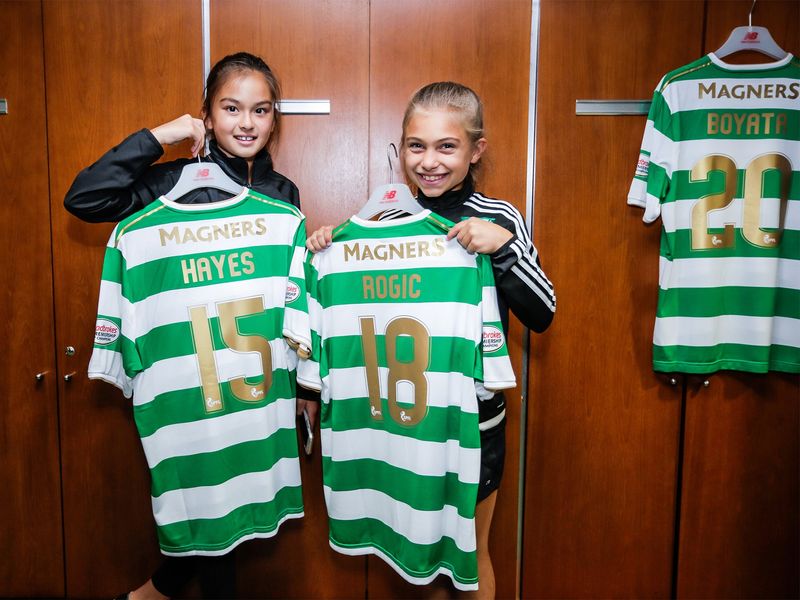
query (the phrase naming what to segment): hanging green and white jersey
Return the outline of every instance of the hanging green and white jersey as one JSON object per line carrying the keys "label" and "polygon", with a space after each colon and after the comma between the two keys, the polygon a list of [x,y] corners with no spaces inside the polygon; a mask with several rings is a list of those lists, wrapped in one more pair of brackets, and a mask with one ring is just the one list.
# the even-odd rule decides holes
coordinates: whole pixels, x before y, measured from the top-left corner
{"label": "hanging green and white jersey", "polygon": [[290,348],[311,348],[303,267],[305,232],[304,216],[292,205],[246,190],[232,199],[211,204],[182,205],[161,198],[117,225],[107,245],[102,276],[94,348],[89,367],[89,377],[114,384],[133,400],[133,412],[151,474],[153,511],[162,553],[170,555],[220,555],[247,539],[273,536],[285,520],[303,516],[295,420],[295,373],[298,354]]}
{"label": "hanging green and white jersey", "polygon": [[451,223],[427,211],[409,217],[377,223],[353,217],[334,231],[332,246],[307,258],[306,269],[312,337],[312,359],[299,361],[298,383],[322,391],[321,432],[324,489],[330,528],[330,544],[335,550],[349,555],[376,554],[412,583],[425,584],[446,573],[460,590],[477,589],[477,572],[474,518],[480,467],[478,396],[516,385],[498,312],[490,257],[466,252],[455,240],[445,240]]}
{"label": "hanging green and white jersey", "polygon": [[757,372],[775,371],[800,372],[800,60],[790,55],[777,62],[759,65],[731,65],[710,54],[663,77],[654,94],[636,171],[628,197],[628,204],[644,207],[644,222],[662,219],[658,307],[654,333],[654,370],[668,372],[709,373],[724,369]]}

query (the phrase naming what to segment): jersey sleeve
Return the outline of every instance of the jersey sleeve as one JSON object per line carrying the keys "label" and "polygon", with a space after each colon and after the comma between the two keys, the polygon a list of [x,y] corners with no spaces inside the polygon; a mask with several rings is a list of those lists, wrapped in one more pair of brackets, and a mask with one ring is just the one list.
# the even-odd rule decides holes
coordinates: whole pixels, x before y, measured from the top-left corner
{"label": "jersey sleeve", "polygon": [[490,256],[497,288],[501,296],[516,317],[527,327],[538,333],[544,332],[552,322],[556,308],[556,297],[554,287],[542,268],[537,251],[529,235],[523,219],[518,210],[510,204],[503,202],[503,213],[506,218],[500,224],[513,233],[510,240]]}
{"label": "jersey sleeve", "polygon": [[673,132],[674,123],[670,109],[662,91],[662,83],[655,91],[646,123],[635,173],[630,186],[627,201],[628,205],[637,206],[644,209],[643,220],[648,223],[655,221],[661,215],[661,202],[669,190],[672,174],[675,167],[675,153],[677,149]]}
{"label": "jersey sleeve", "polygon": [[313,260],[315,255],[311,252],[307,252],[304,268],[310,335],[310,352],[308,356],[300,359],[297,371],[297,381],[302,387],[320,392],[322,385],[320,372],[321,352],[321,339],[322,307],[320,303],[319,291],[318,272]]}
{"label": "jersey sleeve", "polygon": [[311,348],[311,337],[309,325],[308,305],[304,267],[306,234],[305,220],[302,220],[297,229],[293,240],[292,253],[285,297],[285,308],[283,328],[282,333],[291,348],[295,350],[300,358],[308,358]]}
{"label": "jersey sleeve", "polygon": [[125,260],[123,254],[115,244],[117,229],[113,231],[105,253],[99,298],[93,350],[88,369],[88,378],[106,381],[121,389],[126,398],[131,398],[133,391],[133,379],[142,369],[142,363],[135,344],[135,336],[130,332],[134,330],[134,317],[131,304],[124,295],[125,275]]}
{"label": "jersey sleeve", "polygon": [[490,259],[483,255],[477,255],[482,289],[481,306],[482,328],[482,343],[480,347],[480,365],[476,370],[482,383],[476,383],[476,388],[480,399],[492,398],[494,391],[515,387],[516,383],[515,377],[508,353],[508,349],[498,307],[494,276]]}

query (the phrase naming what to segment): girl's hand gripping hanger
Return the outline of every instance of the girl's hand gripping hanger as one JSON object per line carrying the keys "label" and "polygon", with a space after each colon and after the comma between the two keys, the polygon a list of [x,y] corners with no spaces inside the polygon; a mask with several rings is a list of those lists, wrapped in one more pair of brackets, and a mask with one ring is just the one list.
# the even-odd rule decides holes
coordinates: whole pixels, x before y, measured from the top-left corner
{"label": "girl's hand gripping hanger", "polygon": [[387,156],[389,167],[389,183],[379,186],[373,190],[368,200],[355,216],[367,220],[386,211],[401,211],[410,215],[421,212],[423,208],[416,200],[412,194],[410,188],[405,184],[393,182],[394,174],[392,159],[390,150],[393,150],[395,157],[399,157],[396,145],[391,142],[387,148]]}

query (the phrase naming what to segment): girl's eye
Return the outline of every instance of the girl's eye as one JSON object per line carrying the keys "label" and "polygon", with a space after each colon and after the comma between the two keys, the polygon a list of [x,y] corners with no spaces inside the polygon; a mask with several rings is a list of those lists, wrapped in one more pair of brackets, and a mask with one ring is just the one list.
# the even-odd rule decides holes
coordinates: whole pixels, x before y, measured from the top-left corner
{"label": "girl's eye", "polygon": [[260,107],[255,110],[256,114],[258,114],[262,115],[267,114],[270,112],[270,108],[266,107]]}
{"label": "girl's eye", "polygon": [[455,149],[455,145],[451,143],[445,143],[440,147],[444,150],[453,150]]}
{"label": "girl's eye", "polygon": [[408,148],[413,151],[417,151],[422,149],[423,148],[422,144],[415,142],[411,142],[408,144]]}
{"label": "girl's eye", "polygon": [[237,111],[237,109],[236,107],[231,105],[232,106],[228,106],[224,107],[224,110],[228,112],[233,113]]}

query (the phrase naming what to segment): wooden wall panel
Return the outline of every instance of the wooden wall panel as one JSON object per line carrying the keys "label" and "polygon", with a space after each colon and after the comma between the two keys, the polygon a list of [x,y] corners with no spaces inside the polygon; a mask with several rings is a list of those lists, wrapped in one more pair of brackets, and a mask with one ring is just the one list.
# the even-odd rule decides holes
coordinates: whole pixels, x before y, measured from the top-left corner
{"label": "wooden wall panel", "polygon": [[800,596],[800,510],[800,378],[787,374],[771,373],[766,375],[726,372],[710,376],[708,388],[701,384],[703,378],[691,377],[687,399],[686,432],[677,598],[796,598]]}
{"label": "wooden wall panel", "polygon": [[[53,302],[47,166],[47,121],[45,117],[41,2],[3,0],[0,6],[0,96],[8,101],[9,113],[0,117],[0,182],[0,223],[4,223],[0,246],[0,263],[5,283],[0,299],[0,338],[5,347],[0,369],[0,529],[0,596],[39,595],[63,595],[63,549],[58,444]],[[46,373],[41,383],[35,380],[36,373]]]}
{"label": "wooden wall panel", "polygon": [[[302,207],[310,232],[324,224],[338,224],[355,212],[367,198],[369,36],[369,9],[366,0],[353,0],[322,3],[316,0],[288,1],[225,0],[212,3],[212,63],[225,55],[239,50],[260,54],[280,78],[284,98],[331,100],[331,115],[284,115],[281,144],[275,157],[276,168],[299,186]],[[244,544],[239,551],[239,593],[244,597],[283,598],[341,598],[362,597],[365,592],[365,559],[336,554],[328,545],[328,523],[322,490],[321,460],[318,444],[312,457],[301,460],[306,518],[285,524],[275,539]]]}
{"label": "wooden wall panel", "polygon": [[680,415],[680,389],[652,371],[651,346],[657,296],[659,226],[643,226],[641,210],[626,206],[626,196],[638,154],[646,117],[575,116],[575,99],[649,99],[662,74],[700,56],[703,18],[703,2],[653,2],[643,1],[550,1],[541,4],[535,211],[535,239],[557,289],[558,308],[553,327],[532,343],[521,595],[526,598],[666,597],[670,596]]}
{"label": "wooden wall panel", "polygon": [[[194,0],[116,0],[66,0],[44,3],[44,24],[48,123],[57,334],[60,375],[76,373],[69,383],[60,378],[61,434],[67,595],[71,597],[111,597],[141,584],[160,561],[150,506],[149,475],[132,418],[130,401],[109,384],[87,381],[86,370],[91,351],[102,260],[111,225],[86,225],[63,210],[63,198],[75,175],[124,137],[143,127],[153,127],[186,112],[198,113],[202,96],[201,5]],[[168,153],[171,158],[189,153],[186,145]],[[74,356],[65,356],[63,348],[69,344],[77,349]]]}
{"label": "wooden wall panel", "polygon": [[299,186],[302,208],[307,217],[309,232],[325,224],[339,224],[358,209],[368,196],[367,182],[369,42],[369,3],[365,0],[344,0],[335,2],[268,0],[226,0],[213,2],[211,10],[212,28],[211,45],[212,63],[227,54],[238,51],[248,51],[261,55],[280,78],[284,98],[305,99],[330,99],[331,115],[292,115],[284,117],[282,140],[275,158],[276,168]]}
{"label": "wooden wall panel", "polygon": [[[403,113],[408,100],[416,89],[432,81],[452,80],[468,85],[484,100],[486,135],[489,145],[479,189],[488,195],[509,200],[525,215],[525,196],[531,3],[513,0],[498,0],[490,3],[477,0],[407,1],[373,0],[370,4],[370,187],[388,182],[387,146],[391,141],[399,145]],[[508,408],[506,472],[499,493],[491,532],[491,553],[495,570],[498,597],[513,597],[516,593],[518,472],[519,468],[520,390],[507,391]],[[431,591],[407,585],[379,559],[370,558],[368,585],[370,597],[407,597],[426,594]],[[515,371],[520,376],[522,352],[522,327],[513,318],[509,343]],[[398,164],[394,180],[402,180],[402,169]],[[543,251],[545,269],[549,264],[549,252]]]}
{"label": "wooden wall panel", "polygon": [[[700,385],[701,378],[691,379],[687,401],[685,451],[677,591],[679,598],[790,598],[800,596],[800,385],[800,378],[783,374],[753,375],[741,373],[720,373],[711,377],[707,388]],[[757,2],[753,13],[752,24],[766,26],[775,40],[782,48],[797,55],[800,51],[800,3],[790,0]],[[719,2],[715,0],[708,3],[705,50],[713,50],[722,45],[734,27],[746,24],[752,1]],[[732,62],[763,62],[771,60],[763,55],[749,52],[735,54],[728,58]]]}

